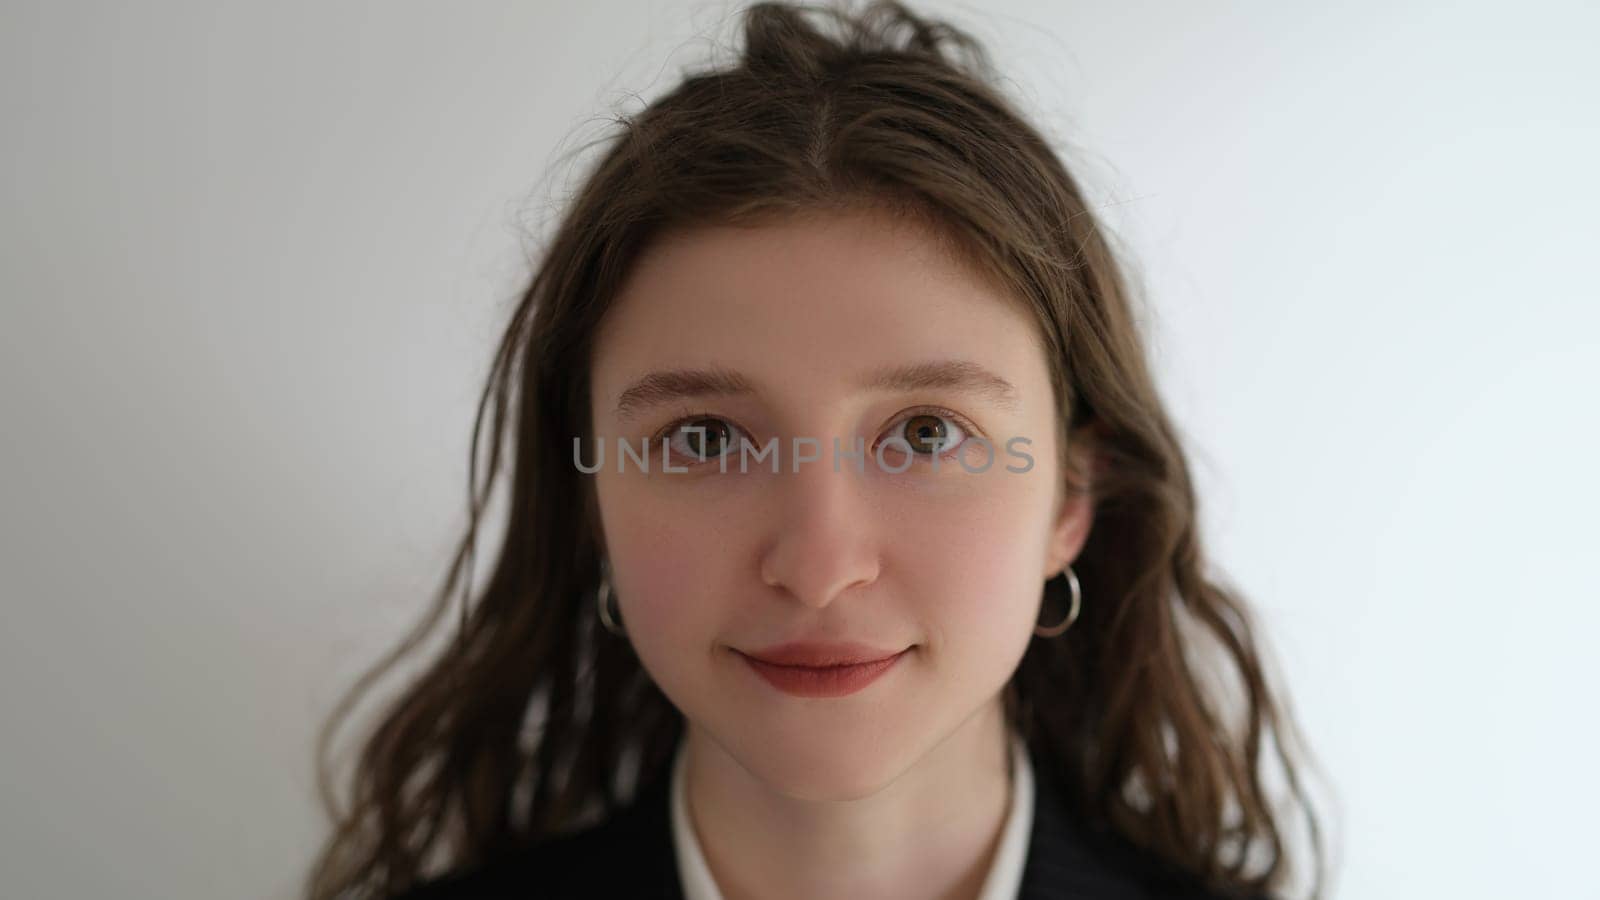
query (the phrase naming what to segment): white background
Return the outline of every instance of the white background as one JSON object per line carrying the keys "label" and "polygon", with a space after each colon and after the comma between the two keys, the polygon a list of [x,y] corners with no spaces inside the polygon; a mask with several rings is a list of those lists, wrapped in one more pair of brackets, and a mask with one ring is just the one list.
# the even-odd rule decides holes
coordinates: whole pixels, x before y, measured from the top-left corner
{"label": "white background", "polygon": [[[6,3],[0,13],[0,292],[0,724],[0,892],[12,897],[292,897],[323,832],[312,781],[312,735],[339,690],[421,610],[465,521],[468,439],[479,387],[542,224],[559,211],[577,148],[728,41],[724,3]],[[1337,897],[1593,897],[1596,641],[1596,379],[1600,14],[1585,4],[1008,3],[918,6],[949,15],[983,39],[1127,246],[1148,298],[1147,324],[1165,392],[1192,451],[1211,556],[1256,605],[1307,732],[1340,796]]]}

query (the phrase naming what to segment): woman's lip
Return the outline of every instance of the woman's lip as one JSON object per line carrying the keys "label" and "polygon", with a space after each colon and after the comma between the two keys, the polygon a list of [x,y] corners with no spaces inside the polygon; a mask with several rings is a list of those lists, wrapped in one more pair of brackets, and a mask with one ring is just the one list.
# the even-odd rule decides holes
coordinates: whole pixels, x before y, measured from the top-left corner
{"label": "woman's lip", "polygon": [[743,655],[761,662],[776,666],[819,668],[837,666],[857,665],[886,661],[910,648],[888,649],[857,642],[792,641],[749,652],[740,651]]}
{"label": "woman's lip", "polygon": [[897,664],[912,648],[906,649],[877,660],[853,664],[826,666],[797,666],[773,664],[743,653],[739,653],[749,667],[775,688],[793,696],[823,698],[844,696],[858,692],[877,680]]}

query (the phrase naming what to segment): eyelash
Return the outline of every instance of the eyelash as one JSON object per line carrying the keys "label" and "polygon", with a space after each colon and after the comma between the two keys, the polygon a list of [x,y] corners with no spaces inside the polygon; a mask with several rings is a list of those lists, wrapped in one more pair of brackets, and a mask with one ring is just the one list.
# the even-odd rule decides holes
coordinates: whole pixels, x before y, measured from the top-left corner
{"label": "eyelash", "polygon": [[[922,406],[905,412],[889,426],[890,431],[913,418],[924,415],[949,418],[969,437],[980,435],[979,430],[965,417],[947,408],[938,406]],[[742,433],[744,429],[722,416],[709,412],[686,412],[662,429],[650,440],[652,444],[664,439],[670,439],[677,429],[692,422],[708,419],[727,423]],[[941,458],[949,459],[958,452],[965,440],[942,453]],[[919,461],[926,461],[932,458],[929,454],[912,451],[912,455]],[[708,457],[704,464],[714,464],[719,457]],[[703,464],[695,460],[688,465],[698,465]],[[872,453],[873,448],[867,448],[867,452]]]}

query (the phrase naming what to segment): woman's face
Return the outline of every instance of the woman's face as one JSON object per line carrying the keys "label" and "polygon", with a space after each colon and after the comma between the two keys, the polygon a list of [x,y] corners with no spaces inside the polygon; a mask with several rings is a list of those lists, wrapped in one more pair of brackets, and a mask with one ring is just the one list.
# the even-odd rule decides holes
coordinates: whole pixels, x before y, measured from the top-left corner
{"label": "woman's face", "polygon": [[[605,455],[595,483],[605,547],[623,627],[646,671],[687,718],[753,774],[791,796],[850,798],[876,791],[998,699],[1033,636],[1044,582],[1077,554],[1092,515],[1086,500],[1058,505],[1057,414],[1045,359],[1029,316],[945,254],[929,236],[880,213],[851,211],[749,229],[719,228],[674,233],[639,260],[598,335],[592,373],[592,418]],[[880,678],[847,697],[798,696],[778,690],[740,654],[800,640],[855,641],[906,654]],[[618,438],[648,449],[648,469],[618,451]],[[924,378],[880,379],[886,372],[918,366]],[[587,467],[600,450],[591,442],[581,449]]]}

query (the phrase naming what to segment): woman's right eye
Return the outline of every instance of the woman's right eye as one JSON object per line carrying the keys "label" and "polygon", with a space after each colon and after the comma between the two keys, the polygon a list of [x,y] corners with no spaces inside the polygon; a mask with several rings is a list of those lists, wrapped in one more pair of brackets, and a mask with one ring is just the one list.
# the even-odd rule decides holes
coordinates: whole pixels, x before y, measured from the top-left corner
{"label": "woman's right eye", "polygon": [[697,417],[682,421],[668,428],[664,438],[671,450],[681,456],[699,461],[714,460],[738,447],[736,429],[724,420],[713,417]]}

